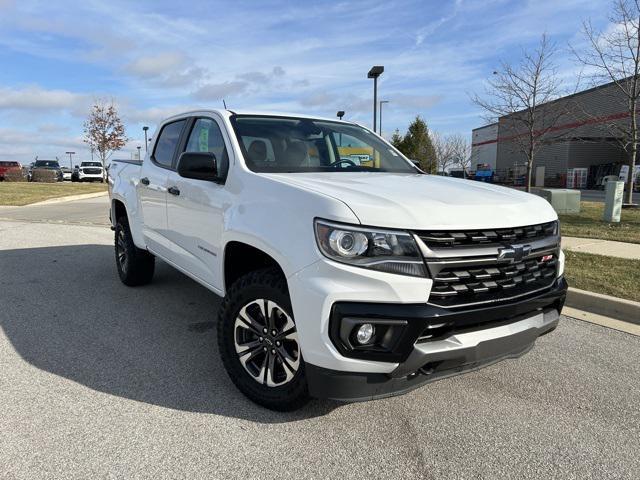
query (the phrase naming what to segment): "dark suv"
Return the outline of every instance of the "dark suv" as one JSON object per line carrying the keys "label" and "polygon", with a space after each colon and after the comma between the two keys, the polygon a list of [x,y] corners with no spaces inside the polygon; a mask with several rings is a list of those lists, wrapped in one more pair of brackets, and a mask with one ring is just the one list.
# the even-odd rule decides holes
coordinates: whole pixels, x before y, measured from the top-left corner
{"label": "dark suv", "polygon": [[59,164],[57,160],[35,160],[37,161],[33,164],[28,173],[28,180],[33,182],[34,173],[40,170],[53,170],[57,173],[55,173],[57,181],[63,181],[63,174]]}

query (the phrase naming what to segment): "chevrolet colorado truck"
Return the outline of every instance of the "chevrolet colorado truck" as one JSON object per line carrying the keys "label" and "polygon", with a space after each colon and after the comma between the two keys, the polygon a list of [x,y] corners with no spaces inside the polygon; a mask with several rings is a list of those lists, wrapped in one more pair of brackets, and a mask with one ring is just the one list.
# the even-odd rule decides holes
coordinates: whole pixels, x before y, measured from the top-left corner
{"label": "chevrolet colorado truck", "polygon": [[434,380],[527,353],[539,336],[556,328],[567,291],[557,215],[545,199],[515,190],[478,182],[425,174],[385,140],[358,124],[303,116],[205,109],[174,116],[160,123],[144,161],[112,161],[108,175],[117,269],[122,282],[130,287],[151,282],[157,257],[224,298],[218,313],[217,338],[220,357],[232,381],[249,399],[274,410],[290,410],[302,406],[311,396],[346,401],[368,400],[403,393]]}

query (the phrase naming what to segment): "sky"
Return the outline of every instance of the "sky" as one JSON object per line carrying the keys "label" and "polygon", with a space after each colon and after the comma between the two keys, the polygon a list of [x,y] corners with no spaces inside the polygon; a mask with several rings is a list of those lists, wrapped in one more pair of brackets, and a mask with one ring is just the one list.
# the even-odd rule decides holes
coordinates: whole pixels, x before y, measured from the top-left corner
{"label": "sky", "polygon": [[581,22],[589,18],[598,28],[606,28],[609,0],[514,0],[292,1],[276,0],[198,1],[54,1],[0,0],[0,160],[16,160],[27,164],[35,158],[58,158],[66,165],[65,151],[76,151],[75,163],[91,156],[82,139],[82,125],[95,99],[114,100],[125,124],[129,142],[115,157],[128,158],[137,146],[144,146],[142,125],[153,126],[168,115],[191,109],[222,108],[223,98],[229,108],[289,112],[334,117],[338,110],[346,111],[345,119],[372,127],[372,81],[365,76],[372,65],[384,65],[385,71],[378,84],[379,99],[388,100],[383,112],[383,132],[388,138],[396,128],[403,132],[417,114],[424,118],[431,129],[443,134],[460,133],[470,138],[472,129],[487,123],[469,97],[484,90],[486,80],[502,61],[517,62],[524,49],[535,47],[544,31],[558,46],[556,61],[567,92],[574,91],[580,71],[567,46],[582,47]]}

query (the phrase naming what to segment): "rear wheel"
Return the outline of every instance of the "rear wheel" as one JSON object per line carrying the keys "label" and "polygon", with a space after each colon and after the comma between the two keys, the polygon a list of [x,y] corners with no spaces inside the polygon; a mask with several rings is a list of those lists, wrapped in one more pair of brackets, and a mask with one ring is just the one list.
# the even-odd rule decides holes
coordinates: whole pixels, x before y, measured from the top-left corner
{"label": "rear wheel", "polygon": [[118,219],[115,228],[115,256],[118,273],[122,282],[128,286],[135,286],[147,284],[151,281],[154,273],[155,265],[155,257],[148,252],[136,247],[133,241],[127,217],[123,216]]}
{"label": "rear wheel", "polygon": [[239,390],[256,403],[271,409],[281,411],[292,411],[302,406],[309,400],[305,371],[286,283],[280,272],[273,268],[250,273],[242,277],[231,286],[219,311],[218,326],[218,344],[223,363],[231,379]]}

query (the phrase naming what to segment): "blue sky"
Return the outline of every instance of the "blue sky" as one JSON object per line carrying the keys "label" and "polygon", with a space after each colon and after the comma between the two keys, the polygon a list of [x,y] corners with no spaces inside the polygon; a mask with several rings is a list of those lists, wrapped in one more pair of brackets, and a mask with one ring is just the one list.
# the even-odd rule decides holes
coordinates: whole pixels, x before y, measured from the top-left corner
{"label": "blue sky", "polygon": [[338,109],[347,111],[346,118],[371,126],[372,83],[365,75],[374,63],[386,66],[379,85],[379,98],[391,101],[384,110],[384,132],[389,136],[396,127],[403,131],[417,113],[437,132],[470,134],[471,129],[483,124],[482,113],[468,100],[471,94],[482,91],[484,82],[501,60],[516,61],[524,48],[535,46],[544,31],[560,46],[556,61],[568,91],[574,89],[579,70],[567,48],[568,42],[580,47],[580,22],[590,17],[596,26],[605,27],[609,2],[597,0],[529,1],[490,0],[414,1],[210,1],[56,1],[0,0],[0,159],[15,159],[27,164],[35,158],[63,157],[66,150],[75,150],[81,160],[89,155],[82,141],[82,123],[94,98],[112,98],[117,103],[131,140],[120,156],[128,156],[141,142],[141,125],[153,125],[165,116],[187,109],[221,107],[223,97],[230,108],[301,112],[333,117]]}

